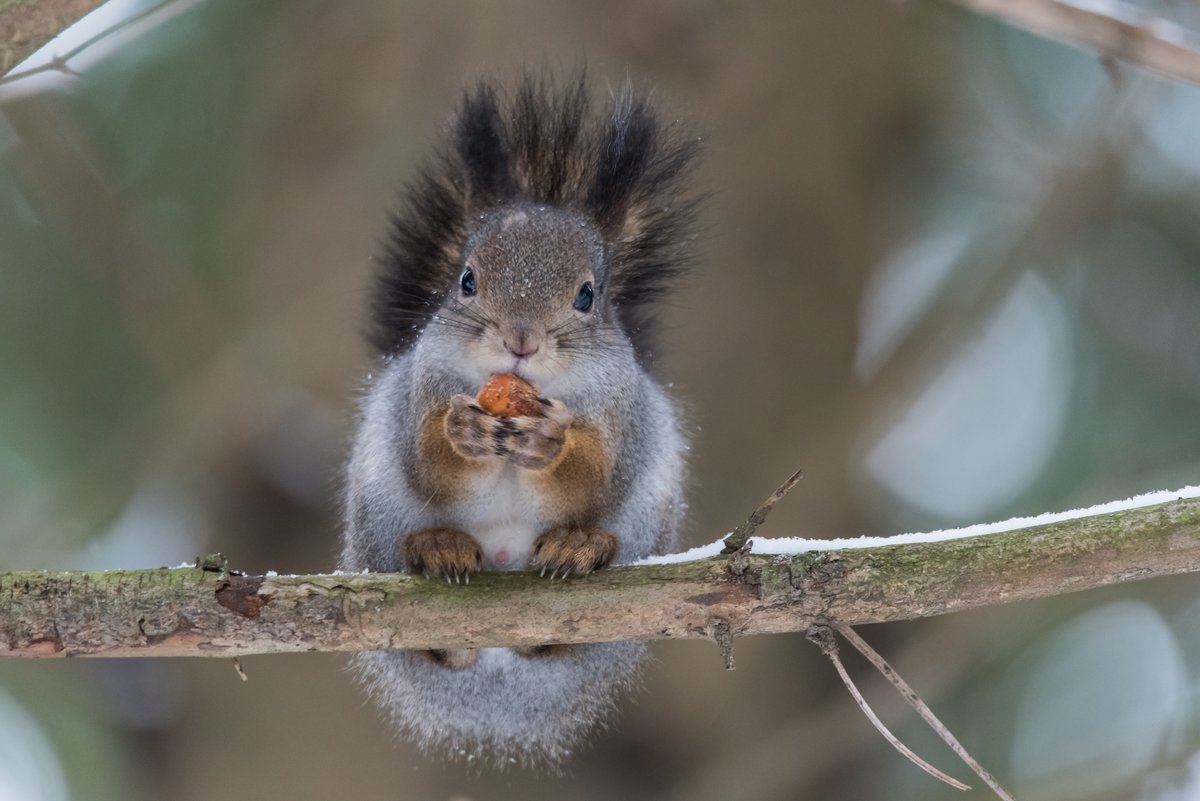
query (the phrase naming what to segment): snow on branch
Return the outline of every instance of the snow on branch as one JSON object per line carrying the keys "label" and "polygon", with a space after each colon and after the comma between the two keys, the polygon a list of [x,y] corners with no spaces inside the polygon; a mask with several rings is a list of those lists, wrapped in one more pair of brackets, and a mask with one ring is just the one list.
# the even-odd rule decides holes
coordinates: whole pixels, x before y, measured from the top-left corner
{"label": "snow on branch", "polygon": [[950,0],[958,5],[1045,37],[1096,50],[1104,58],[1128,63],[1177,80],[1200,84],[1200,40],[1191,31],[1138,7],[1115,0]]}
{"label": "snow on branch", "polygon": [[295,576],[244,576],[211,559],[189,568],[94,572],[0,572],[0,656],[238,656],[277,652],[505,646],[632,639],[736,637],[751,634],[805,631],[812,625],[845,626],[913,618],[1088,589],[1121,582],[1200,571],[1200,488],[1193,487],[1090,509],[990,527],[889,538],[840,541],[755,539],[753,545],[775,553],[742,552],[605,569],[587,577],[556,581],[525,572],[477,574],[469,584],[451,585],[405,574],[342,574]]}

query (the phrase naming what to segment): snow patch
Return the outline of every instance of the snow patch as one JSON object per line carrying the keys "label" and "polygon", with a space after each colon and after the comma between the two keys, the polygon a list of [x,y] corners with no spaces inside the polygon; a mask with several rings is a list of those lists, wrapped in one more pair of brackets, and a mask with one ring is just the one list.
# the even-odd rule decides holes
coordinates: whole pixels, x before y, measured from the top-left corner
{"label": "snow patch", "polygon": [[[794,537],[769,539],[758,537],[752,537],[751,553],[763,555],[795,555],[807,552],[881,547],[895,545],[937,542],[998,533],[1099,515],[1110,514],[1183,499],[1200,497],[1200,486],[1190,486],[1175,490],[1159,490],[1086,508],[1027,517],[1018,517],[993,523],[977,524],[961,528],[919,533],[908,533],[884,537],[874,536],[862,536],[853,538],[815,539]],[[721,540],[680,553],[647,557],[632,564],[639,565],[663,565],[697,560],[718,555],[724,546]]]}

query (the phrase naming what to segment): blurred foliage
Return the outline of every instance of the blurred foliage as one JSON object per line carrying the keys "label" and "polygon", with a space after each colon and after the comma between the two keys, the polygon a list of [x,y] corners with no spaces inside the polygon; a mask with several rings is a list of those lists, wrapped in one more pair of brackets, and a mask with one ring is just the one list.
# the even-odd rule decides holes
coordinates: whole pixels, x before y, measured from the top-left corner
{"label": "blurred foliage", "polygon": [[[711,190],[698,273],[669,301],[664,363],[694,430],[692,543],[715,540],[798,465],[807,478],[765,526],[767,533],[885,534],[1079,506],[1198,481],[1200,443],[1200,90],[1102,66],[1093,55],[934,4],[660,2],[324,4],[128,0],[82,22],[83,38],[114,28],[68,61],[77,76],[47,69],[0,85],[0,568],[147,567],[222,549],[243,570],[329,570],[336,550],[338,475],[369,353],[359,340],[366,276],[394,196],[436,136],[462,86],[474,77],[541,63],[559,70],[587,61],[598,93],[627,74],[645,83],[708,141],[700,188]],[[0,737],[0,798],[209,798],[215,779],[245,795],[324,798],[352,786],[362,798],[856,798],[959,798],[895,756],[862,719],[819,654],[799,637],[739,640],[737,672],[725,673],[710,643],[661,643],[642,693],[564,778],[489,774],[431,761],[394,740],[333,656],[249,659],[246,685],[224,661],[0,664],[0,728],[30,731],[24,741]],[[1200,794],[1200,591],[1185,577],[866,631],[978,756],[1020,798],[1187,800]],[[863,685],[887,721],[923,755],[965,777],[894,696],[863,669]]]}

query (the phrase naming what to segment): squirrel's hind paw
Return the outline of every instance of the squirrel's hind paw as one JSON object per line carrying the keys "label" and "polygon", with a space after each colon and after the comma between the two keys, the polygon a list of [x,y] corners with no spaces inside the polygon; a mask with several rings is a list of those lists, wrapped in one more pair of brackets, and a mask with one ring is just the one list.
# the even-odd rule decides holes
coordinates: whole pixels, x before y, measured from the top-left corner
{"label": "squirrel's hind paw", "polygon": [[512,648],[513,652],[519,656],[530,659],[552,659],[561,658],[578,652],[580,646],[575,644],[565,644],[553,643],[540,645]]}
{"label": "squirrel's hind paw", "polygon": [[430,528],[413,532],[406,537],[403,544],[405,565],[410,572],[421,573],[428,577],[445,577],[448,582],[469,582],[469,574],[482,570],[483,556],[481,546],[471,535],[459,530],[443,528]]}
{"label": "squirrel's hind paw", "polygon": [[455,671],[464,670],[474,665],[479,660],[479,650],[471,648],[455,648],[453,649],[434,649],[419,652],[427,659],[438,666]]}
{"label": "squirrel's hind paw", "polygon": [[549,571],[551,578],[561,575],[564,579],[570,575],[585,575],[609,564],[615,559],[619,551],[620,542],[613,534],[594,528],[559,527],[545,532],[538,537],[533,546],[531,565],[535,569],[540,567],[543,576]]}

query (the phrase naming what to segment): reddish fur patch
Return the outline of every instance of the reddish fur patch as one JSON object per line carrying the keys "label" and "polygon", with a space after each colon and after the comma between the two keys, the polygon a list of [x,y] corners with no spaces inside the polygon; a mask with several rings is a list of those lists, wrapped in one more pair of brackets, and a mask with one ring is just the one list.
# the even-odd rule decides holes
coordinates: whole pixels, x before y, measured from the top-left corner
{"label": "reddish fur patch", "polygon": [[443,406],[429,414],[422,424],[417,439],[417,458],[408,466],[407,477],[417,494],[439,505],[452,503],[464,495],[470,474],[484,468],[484,464],[458,454],[451,445],[446,435],[446,420],[449,409]]}
{"label": "reddish fur patch", "polygon": [[547,470],[534,474],[533,481],[547,517],[554,520],[583,523],[593,521],[611,504],[612,452],[607,442],[595,429],[585,425],[574,424],[566,430],[564,445],[558,458]]}

